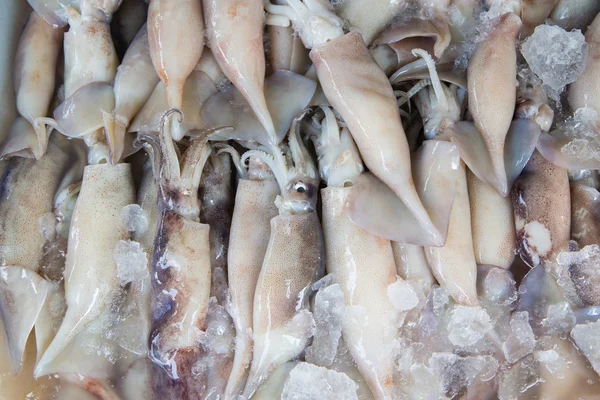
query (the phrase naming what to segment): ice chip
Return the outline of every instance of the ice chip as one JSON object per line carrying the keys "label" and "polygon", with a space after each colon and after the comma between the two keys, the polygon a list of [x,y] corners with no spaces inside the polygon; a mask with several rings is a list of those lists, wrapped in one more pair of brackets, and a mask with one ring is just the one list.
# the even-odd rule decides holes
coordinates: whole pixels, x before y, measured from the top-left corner
{"label": "ice chip", "polygon": [[576,325],[571,332],[571,337],[576,345],[587,358],[594,369],[600,375],[600,321],[596,322]]}
{"label": "ice chip", "polygon": [[560,277],[559,284],[564,287],[568,288],[572,287],[581,303],[586,306],[595,306],[600,305],[600,270],[597,265],[600,265],[600,246],[595,244],[589,245],[578,251],[560,253],[557,258]]}
{"label": "ice chip", "polygon": [[450,297],[448,292],[445,288],[437,287],[432,290],[433,309],[433,313],[439,316],[443,313],[450,302]]}
{"label": "ice chip", "polygon": [[131,232],[134,232],[138,235],[142,234],[146,232],[148,228],[148,219],[146,211],[141,208],[138,204],[131,204],[124,207],[121,211],[121,217],[127,230]]}
{"label": "ice chip", "polygon": [[535,349],[536,341],[535,336],[529,322],[529,313],[525,311],[513,313],[510,320],[510,334],[502,345],[502,349],[505,357],[509,363],[514,363],[523,357],[531,353]]}
{"label": "ice chip", "polygon": [[506,399],[515,400],[521,398],[521,394],[525,392],[530,388],[534,386],[540,381],[539,370],[539,364],[532,355],[528,355],[517,362],[508,369],[504,370],[500,378],[498,395],[500,399]]}
{"label": "ice chip", "polygon": [[548,308],[546,316],[539,324],[544,328],[544,334],[562,336],[569,333],[575,324],[575,316],[571,307],[568,302],[564,301],[559,303],[551,304]]}
{"label": "ice chip", "polygon": [[114,259],[117,265],[117,275],[122,286],[134,281],[140,280],[147,276],[149,272],[147,267],[148,261],[146,254],[138,242],[121,240],[115,247],[114,252]]}
{"label": "ice chip", "polygon": [[448,337],[451,343],[460,347],[472,346],[479,342],[492,327],[490,317],[483,308],[476,306],[475,307],[458,305],[450,311],[448,326]]}
{"label": "ice chip", "polygon": [[206,318],[207,326],[205,330],[209,351],[213,354],[226,357],[233,355],[233,344],[235,333],[232,319],[223,306],[219,305],[215,297],[211,297],[209,301],[209,305]]}
{"label": "ice chip", "polygon": [[429,365],[436,375],[440,377],[443,392],[449,397],[452,398],[460,393],[478,379],[485,382],[491,380],[495,375],[499,365],[496,359],[491,356],[483,356],[461,357],[452,353],[433,353],[429,361]]}
{"label": "ice chip", "polygon": [[516,283],[511,274],[510,271],[500,268],[492,268],[487,274],[482,286],[482,295],[485,301],[491,304],[496,305],[503,306],[512,304],[517,298]]}
{"label": "ice chip", "polygon": [[534,33],[522,44],[521,51],[533,72],[541,78],[543,82],[553,90],[560,93],[566,85],[575,81],[583,72],[585,68],[588,54],[588,45],[583,34],[578,29],[568,32],[559,26],[544,24],[536,27]]}
{"label": "ice chip", "polygon": [[417,306],[419,302],[416,292],[410,284],[398,276],[396,281],[388,286],[387,293],[389,299],[392,304],[397,310],[402,312],[410,310]]}
{"label": "ice chip", "polygon": [[344,295],[337,283],[320,290],[315,297],[313,316],[316,324],[312,345],[307,348],[306,353],[306,360],[311,363],[322,366],[327,367],[331,366],[335,358],[342,329],[345,312]]}
{"label": "ice chip", "polygon": [[358,400],[357,391],[358,385],[345,374],[310,364],[305,362],[301,362],[292,369],[284,385],[281,400]]}

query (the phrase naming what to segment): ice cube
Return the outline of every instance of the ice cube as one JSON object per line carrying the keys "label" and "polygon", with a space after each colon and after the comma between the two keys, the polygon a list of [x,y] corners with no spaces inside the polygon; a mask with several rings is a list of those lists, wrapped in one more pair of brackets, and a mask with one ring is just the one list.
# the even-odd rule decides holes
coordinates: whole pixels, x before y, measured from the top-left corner
{"label": "ice cube", "polygon": [[411,284],[399,277],[398,276],[396,281],[388,286],[387,293],[389,299],[392,304],[398,311],[402,312],[410,310],[417,306],[419,302],[418,296],[417,295]]}
{"label": "ice cube", "polygon": [[114,252],[114,259],[117,265],[117,273],[121,286],[125,286],[128,283],[144,279],[149,274],[148,267],[148,259],[146,254],[138,242],[121,240],[115,247]]}
{"label": "ice cube", "polygon": [[600,265],[600,246],[595,244],[589,245],[578,251],[568,252],[562,252],[558,255],[557,260],[560,271],[560,279],[559,283],[567,283],[571,284],[573,288],[583,305],[590,306],[600,305],[600,270],[597,265]]}
{"label": "ice cube", "polygon": [[596,372],[600,375],[600,321],[596,322],[576,325],[571,332],[571,337],[574,341],[576,345],[585,355]]}
{"label": "ice cube", "polygon": [[583,34],[578,29],[568,32],[559,26],[544,24],[536,27],[534,33],[522,44],[521,51],[533,72],[541,78],[543,82],[556,92],[560,93],[566,85],[575,81],[583,72],[585,68],[588,54],[588,45]]}
{"label": "ice cube", "polygon": [[211,297],[209,301],[209,305],[206,317],[207,325],[205,332],[208,346],[211,353],[219,356],[228,357],[233,355],[233,344],[235,335],[235,331],[232,319],[223,306],[219,305],[215,297]]}
{"label": "ice cube", "polygon": [[146,232],[148,228],[148,217],[146,211],[141,208],[138,204],[131,204],[124,207],[121,211],[121,217],[127,230],[131,232],[134,232],[138,235],[142,234]]}
{"label": "ice cube", "polygon": [[337,350],[342,328],[345,312],[344,295],[338,284],[334,284],[318,291],[315,297],[313,316],[315,320],[316,326],[312,344],[306,351],[306,360],[317,365],[328,367],[333,363]]}
{"label": "ice cube", "polygon": [[548,350],[539,350],[534,352],[533,355],[535,360],[540,363],[540,366],[547,369],[552,375],[556,375],[560,378],[562,375],[558,373],[563,370],[566,366],[565,361],[559,354],[556,350],[552,349]]}
{"label": "ice cube", "polygon": [[571,330],[575,324],[575,316],[571,307],[568,302],[565,301],[549,305],[547,312],[547,316],[540,323],[541,326],[545,328],[544,333],[548,335],[554,335],[561,336],[566,334],[571,331]]}
{"label": "ice cube", "polygon": [[439,287],[435,287],[432,291],[433,310],[434,314],[438,315],[438,316],[442,314],[446,309],[446,308],[450,302],[450,297],[448,292],[445,288]]}
{"label": "ice cube", "polygon": [[448,337],[451,343],[460,347],[472,346],[479,342],[492,327],[490,317],[482,307],[476,306],[469,306],[457,305],[449,312],[448,333]]}
{"label": "ice cube", "polygon": [[56,226],[57,220],[55,214],[51,212],[48,212],[43,214],[38,218],[37,222],[38,230],[43,237],[47,241],[53,240],[56,234]]}
{"label": "ice cube", "polygon": [[357,393],[358,385],[345,374],[310,364],[305,362],[301,362],[294,367],[290,372],[289,376],[284,385],[281,400],[358,400]]}
{"label": "ice cube", "polygon": [[529,322],[529,313],[526,311],[512,313],[510,324],[510,334],[503,344],[502,348],[505,357],[509,363],[514,363],[523,357],[531,353],[535,348],[536,341],[535,336]]}
{"label": "ice cube", "polygon": [[481,295],[486,302],[492,305],[504,306],[512,304],[517,298],[516,282],[509,271],[502,268],[491,268],[487,273],[481,287]]}
{"label": "ice cube", "polygon": [[460,393],[478,379],[485,381],[489,381],[494,377],[499,366],[498,362],[493,356],[483,356],[461,357],[452,353],[433,353],[429,361],[430,368],[441,378],[442,391],[449,397],[452,398]]}
{"label": "ice cube", "polygon": [[534,359],[533,355],[528,355],[517,362],[508,369],[504,370],[500,378],[498,397],[504,400],[516,400],[521,398],[521,394],[525,392],[530,388],[534,386],[540,381],[539,370],[539,363]]}

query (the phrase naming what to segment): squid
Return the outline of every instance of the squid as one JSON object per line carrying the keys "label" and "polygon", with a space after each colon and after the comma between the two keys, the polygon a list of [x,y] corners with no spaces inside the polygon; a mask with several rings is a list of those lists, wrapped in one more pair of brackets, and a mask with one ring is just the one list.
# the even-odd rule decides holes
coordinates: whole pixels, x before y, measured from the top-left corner
{"label": "squid", "polygon": [[391,242],[397,273],[401,277],[405,280],[421,282],[424,289],[425,295],[429,295],[429,292],[432,286],[436,281],[432,274],[426,259],[423,247],[416,245],[404,244],[396,242]]}
{"label": "squid", "polygon": [[600,96],[598,96],[598,90],[600,90],[600,76],[598,73],[598,56],[600,53],[600,17],[597,16],[588,28],[585,34],[586,41],[589,47],[588,57],[585,70],[576,81],[569,85],[568,92],[568,99],[571,109],[575,110],[586,107],[591,108],[600,114]]}
{"label": "squid", "polygon": [[209,238],[211,253],[211,274],[213,281],[211,288],[211,296],[216,296],[221,304],[225,304],[227,281],[226,277],[227,271],[228,247],[232,218],[233,203],[232,172],[231,160],[225,156],[211,154],[203,172],[200,187],[201,219],[211,227]]}
{"label": "squid", "polygon": [[209,236],[209,226],[199,222],[200,208],[198,193],[202,170],[211,152],[206,134],[195,140],[184,154],[180,164],[171,133],[168,129],[170,115],[177,113],[182,117],[181,111],[172,108],[163,115],[158,139],[149,135],[143,135],[154,161],[154,172],[159,190],[159,222],[152,253],[152,302],[151,306],[152,322],[149,340],[149,356],[158,367],[153,369],[152,385],[156,396],[169,398],[185,396],[201,398],[203,391],[201,382],[194,379],[194,365],[201,353],[200,342],[205,325],[210,292],[211,274]]}
{"label": "squid", "polygon": [[550,19],[557,25],[568,31],[575,29],[585,30],[592,22],[600,11],[600,3],[593,0],[559,0],[550,15]]}
{"label": "squid", "polygon": [[[329,4],[321,1],[302,2],[298,0],[286,0],[287,6],[280,6],[266,3],[265,7],[268,13],[278,16],[285,21],[291,21],[306,47],[312,49],[309,55],[315,66],[318,78],[324,93],[330,103],[341,115],[348,127],[360,151],[362,159],[371,172],[392,189],[415,217],[421,227],[429,236],[429,242],[438,246],[443,244],[444,238],[432,221],[417,193],[411,172],[409,149],[392,88],[385,74],[371,55],[360,34],[355,32],[344,34],[342,28],[342,20],[331,11]],[[314,25],[310,21],[319,21]],[[357,4],[361,2],[349,2]]]}
{"label": "squid", "polygon": [[151,0],[148,11],[148,38],[151,58],[157,73],[165,87],[169,108],[182,109],[184,84],[200,59],[204,46],[204,23],[201,4],[200,0]]}
{"label": "squid", "polygon": [[32,9],[46,21],[51,26],[55,28],[62,28],[68,25],[67,8],[70,7],[77,7],[82,0],[27,0]]}
{"label": "squid", "polygon": [[[73,213],[69,234],[65,270],[65,294],[67,309],[64,319],[56,335],[38,362],[34,372],[36,377],[58,372],[63,373],[78,373],[91,378],[109,378],[113,365],[107,358],[85,354],[81,349],[99,328],[95,325],[110,313],[113,305],[118,304],[121,290],[116,261],[113,257],[113,251],[119,242],[129,238],[129,234],[121,220],[121,209],[135,200],[134,187],[129,164],[102,164],[85,166],[80,192]],[[116,344],[102,344],[111,354],[117,351]]]}
{"label": "squid", "polygon": [[146,25],[144,24],[133,40],[124,57],[115,77],[114,86],[114,95],[115,107],[111,114],[102,110],[107,142],[110,153],[110,160],[112,164],[117,164],[122,156],[124,150],[126,130],[134,116],[138,113],[150,97],[159,81],[159,78],[154,69],[150,55]]}
{"label": "squid", "polygon": [[294,34],[292,27],[284,27],[269,25],[267,29],[270,46],[270,57],[271,67],[274,71],[279,70],[288,70],[300,74],[305,74],[308,70],[310,66],[310,60],[308,56],[308,52],[303,45],[301,39]]}
{"label": "squid", "polygon": [[[205,102],[214,94],[218,92],[214,81],[203,70],[194,70],[187,78],[183,89],[182,106],[182,111],[186,117],[183,121],[172,120],[171,132],[175,140],[180,140],[191,131],[196,130],[201,130],[205,128],[205,118],[200,114],[200,110]],[[147,101],[135,117],[128,129],[129,132],[158,132],[160,129],[160,119],[164,112],[168,107],[165,84],[159,82],[154,89]]]}
{"label": "squid", "polygon": [[552,272],[556,270],[555,259],[558,253],[567,249],[570,237],[571,215],[571,207],[570,190],[567,171],[547,161],[537,150],[532,156],[522,173],[515,183],[511,193],[517,237],[517,250],[522,259],[531,267],[540,265],[546,267]]}
{"label": "squid", "polygon": [[[473,238],[471,228],[471,212],[467,184],[466,168],[464,163],[460,161],[454,187],[455,193],[450,213],[446,241],[442,247],[425,246],[424,250],[425,256],[433,274],[442,287],[446,288],[457,303],[472,306],[478,305],[476,288],[477,266],[473,244]],[[456,93],[451,90],[439,80],[432,57],[425,51],[421,49],[414,49],[413,54],[422,58],[429,68],[431,87],[422,88],[416,95],[415,100],[418,109],[424,121],[424,129],[425,137],[429,139],[423,143],[425,148],[441,144],[442,139],[447,146],[449,137],[447,127],[460,118],[460,107]]]}
{"label": "squid", "polygon": [[22,125],[22,129],[12,129],[15,134],[9,146],[3,149],[2,156],[12,155],[13,152],[22,152],[32,154],[37,160],[45,153],[48,140],[48,135],[45,124],[37,118],[46,118],[54,91],[57,60],[62,45],[64,29],[52,27],[34,11],[30,16],[19,42],[15,62],[15,85],[17,108],[19,114],[29,122],[34,129]]}
{"label": "squid", "polygon": [[523,22],[523,25],[521,29],[521,38],[525,38],[533,33],[535,27],[544,23],[558,2],[558,0],[521,0],[521,18]]}
{"label": "squid", "polygon": [[289,135],[289,154],[285,155],[281,152],[270,154],[257,150],[248,150],[242,157],[242,162],[251,157],[255,157],[266,163],[276,177],[280,192],[275,201],[279,214],[270,220],[270,237],[256,286],[253,311],[253,358],[242,396],[249,399],[276,367],[299,356],[306,346],[314,328],[314,321],[311,313],[307,311],[311,284],[321,277],[324,269],[323,240],[320,223],[315,209],[317,197],[317,171],[299,136],[301,115],[294,120]]}
{"label": "squid", "polygon": [[[0,263],[1,267],[0,292],[0,313],[3,320],[14,373],[18,372],[22,364],[23,353],[30,333],[44,304],[50,285],[40,274],[44,259],[44,249],[45,237],[38,229],[39,219],[52,213],[54,198],[69,163],[69,156],[58,146],[49,141],[47,154],[39,160],[16,158],[9,162],[3,180],[0,207],[2,229],[0,231]],[[30,192],[32,187],[36,188],[35,193]]]}
{"label": "squid", "polygon": [[337,12],[341,18],[350,22],[351,30],[359,32],[362,36],[366,45],[369,46],[377,36],[380,33],[391,23],[393,18],[400,10],[403,2],[399,1],[391,2],[387,0],[357,0],[353,1],[345,1],[341,3]]}
{"label": "squid", "polygon": [[478,178],[495,188],[505,198],[510,191],[505,160],[505,142],[512,120],[516,98],[516,40],[522,24],[520,18],[511,12],[502,16],[493,30],[485,39],[478,43],[470,60],[467,72],[469,99],[469,110],[475,123],[462,122],[454,124],[451,135],[453,141],[460,149],[461,157]]}
{"label": "squid", "polygon": [[275,145],[279,143],[273,121],[265,98],[264,89],[265,63],[263,44],[263,22],[264,16],[262,0],[252,0],[241,2],[234,0],[207,0],[203,2],[207,31],[208,43],[222,71],[240,92],[252,109],[257,118],[267,133],[269,143]]}
{"label": "squid", "polygon": [[323,225],[327,271],[332,274],[344,293],[345,305],[350,313],[342,331],[344,339],[361,373],[365,378],[376,399],[391,399],[393,386],[394,356],[388,349],[392,347],[397,333],[395,322],[398,313],[386,295],[387,288],[396,281],[396,266],[390,241],[371,234],[353,223],[344,212],[344,206],[347,198],[363,169],[359,154],[346,127],[340,132],[332,110],[328,108],[323,108],[325,115],[320,136],[314,139],[318,157],[321,177],[327,184],[327,188],[321,190]]}
{"label": "squid", "polygon": [[270,221],[278,215],[275,199],[280,194],[279,187],[272,173],[265,164],[256,158],[250,157],[247,171],[243,166],[240,172],[240,178],[237,187],[227,255],[229,289],[231,294],[231,299],[228,311],[233,319],[236,332],[234,361],[225,392],[225,399],[235,399],[244,388],[252,359],[252,338],[254,295],[269,242],[270,232]]}

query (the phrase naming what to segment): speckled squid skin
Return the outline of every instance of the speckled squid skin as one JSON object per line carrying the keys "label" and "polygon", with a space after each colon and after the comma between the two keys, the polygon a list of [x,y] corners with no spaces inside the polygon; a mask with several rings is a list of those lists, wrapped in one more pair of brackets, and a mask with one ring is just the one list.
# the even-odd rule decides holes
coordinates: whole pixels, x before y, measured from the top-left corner
{"label": "speckled squid skin", "polygon": [[390,242],[371,234],[355,225],[343,212],[344,204],[351,188],[329,187],[321,190],[327,271],[332,274],[344,293],[346,307],[364,313],[364,317],[368,319],[368,328],[355,314],[344,324],[343,337],[360,371],[376,399],[392,399],[394,360],[392,349],[397,330],[394,326],[394,318],[397,313],[387,296],[387,287],[396,281],[396,266]]}
{"label": "speckled squid skin", "polygon": [[299,355],[308,343],[310,327],[305,319],[297,325],[293,325],[293,318],[298,315],[298,311],[307,306],[309,285],[321,276],[324,268],[323,239],[320,222],[316,211],[294,215],[279,215],[270,220],[271,232],[264,260],[256,286],[254,298],[253,323],[254,344],[252,365],[243,395],[249,397],[277,366],[291,360]]}
{"label": "speckled squid skin", "polygon": [[596,244],[600,244],[600,193],[594,188],[578,183],[570,182],[571,206],[571,238],[577,241],[580,247]]}
{"label": "speckled squid skin", "polygon": [[177,370],[191,361],[189,357],[200,350],[199,344],[200,334],[204,328],[210,290],[210,271],[209,226],[198,222],[192,221],[170,210],[162,210],[153,252],[152,263],[152,326],[149,340],[151,358],[168,372],[174,380],[183,375]]}
{"label": "speckled squid skin", "polygon": [[39,160],[17,158],[9,160],[7,170],[2,179],[0,189],[0,265],[15,265],[37,272],[43,257],[45,239],[38,227],[38,219],[44,214],[52,212],[54,197],[68,165],[69,157],[65,152],[53,143],[48,143],[48,153]]}
{"label": "speckled squid skin", "polygon": [[354,139],[366,166],[398,195],[416,217],[423,229],[439,235],[418,196],[413,182],[408,144],[401,122],[395,97],[391,86],[385,74],[372,57],[359,33],[350,33],[314,48],[309,54],[316,68],[319,81],[328,100],[344,119]]}
{"label": "speckled squid skin", "polygon": [[517,238],[517,250],[522,259],[532,267],[539,265],[546,266],[550,271],[554,271],[553,262],[558,253],[567,249],[570,237],[571,211],[570,189],[567,171],[547,161],[539,152],[535,151],[522,173],[513,186],[511,193],[514,213]]}
{"label": "speckled squid skin", "polygon": [[112,40],[110,32],[110,26],[107,22],[95,20],[81,15],[74,9],[68,8],[67,13],[70,26],[68,32],[64,34],[65,71],[64,84],[65,98],[69,97],[80,88],[92,82],[112,82],[115,77],[119,61]]}
{"label": "speckled squid skin", "polygon": [[204,48],[204,23],[201,4],[200,0],[151,0],[148,11],[148,37],[152,61],[155,68],[166,89],[169,107],[181,109],[182,103],[183,88],[186,80],[197,64]]}
{"label": "speckled squid skin", "polygon": [[516,252],[516,237],[513,210],[510,197],[502,197],[494,188],[477,178],[471,171],[467,171],[467,176],[473,243],[477,264],[483,264],[508,269],[514,259]]}
{"label": "speckled squid skin", "polygon": [[236,330],[234,364],[228,382],[224,399],[231,399],[240,394],[244,386],[252,358],[252,336],[254,297],[257,283],[269,241],[270,233],[270,220],[278,215],[278,210],[274,203],[276,197],[279,193],[279,186],[275,180],[253,180],[241,179],[238,184],[232,221],[228,253],[228,267],[229,287],[231,295],[231,314],[233,318]]}
{"label": "speckled squid skin", "polygon": [[47,142],[47,137],[45,125],[34,126],[35,118],[46,117],[54,91],[55,86],[56,68],[58,56],[62,47],[64,29],[54,28],[35,12],[32,12],[19,42],[15,62],[15,85],[17,108],[20,114],[28,120],[35,128],[38,139],[38,147],[32,150],[36,158],[40,158],[46,150]]}
{"label": "speckled squid skin", "polygon": [[[116,165],[103,164],[85,166],[82,186],[75,207],[70,228],[65,269],[65,293],[67,308],[67,313],[54,339],[36,366],[35,375],[40,376],[55,372],[71,372],[84,374],[94,370],[94,365],[84,358],[71,359],[66,348],[76,340],[79,333],[104,311],[111,306],[120,288],[116,263],[113,257],[113,250],[118,242],[129,238],[129,234],[122,222],[121,211],[123,207],[135,201],[134,186],[129,163]],[[109,371],[95,371],[98,377],[106,377]]]}
{"label": "speckled squid skin", "polygon": [[441,286],[445,288],[457,303],[470,306],[475,306],[479,304],[476,288],[477,265],[473,248],[470,207],[469,202],[465,164],[461,161],[460,166],[461,174],[456,183],[456,193],[450,216],[447,238],[444,247],[425,247],[425,255],[433,274]]}
{"label": "speckled squid skin", "polygon": [[504,147],[505,139],[513,117],[515,107],[516,95],[516,42],[521,24],[521,20],[517,15],[510,13],[503,16],[490,34],[476,46],[475,50],[469,62],[467,73],[468,87],[469,109],[477,128],[484,140],[491,159],[495,182],[490,182],[498,191],[504,195],[508,194],[507,179],[504,161]]}
{"label": "speckled squid skin", "polygon": [[263,27],[264,13],[262,0],[203,0],[206,23],[208,42],[214,56],[225,75],[242,94],[269,135],[275,136],[275,128],[265,100],[264,89],[265,63],[263,44]]}
{"label": "speckled squid skin", "polygon": [[570,85],[568,89],[569,94],[568,98],[571,109],[576,110],[580,108],[589,107],[600,113],[600,16],[597,16],[592,23],[587,29],[585,36],[586,41],[589,46],[589,50],[586,67],[584,71],[575,82]]}

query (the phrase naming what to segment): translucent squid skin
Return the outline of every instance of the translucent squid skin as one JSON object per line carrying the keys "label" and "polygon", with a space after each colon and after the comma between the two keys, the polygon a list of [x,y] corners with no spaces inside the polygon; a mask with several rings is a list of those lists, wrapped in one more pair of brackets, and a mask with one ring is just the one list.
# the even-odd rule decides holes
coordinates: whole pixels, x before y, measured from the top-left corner
{"label": "translucent squid skin", "polygon": [[426,287],[430,287],[435,283],[435,279],[432,274],[426,259],[423,247],[417,245],[403,244],[395,242],[391,242],[393,254],[397,270],[397,274],[406,280],[415,281],[424,281]]}
{"label": "translucent squid skin", "polygon": [[236,331],[234,364],[226,388],[225,399],[235,399],[243,390],[252,359],[252,336],[254,296],[259,276],[269,241],[270,233],[270,220],[278,215],[277,208],[274,203],[276,197],[279,193],[279,187],[275,179],[259,180],[241,179],[238,183],[230,234],[228,254],[228,279],[231,296],[231,308],[230,313],[233,318]]}
{"label": "translucent squid skin", "polygon": [[321,190],[326,262],[328,272],[334,275],[344,294],[347,313],[351,309],[352,313],[342,332],[345,341],[361,373],[376,399],[392,399],[393,387],[394,356],[389,350],[393,345],[397,333],[393,321],[397,313],[387,296],[387,287],[396,281],[396,267],[390,241],[375,236],[355,225],[343,212],[345,202],[349,192],[353,188],[329,187]]}
{"label": "translucent squid skin", "polygon": [[300,311],[300,307],[307,305],[309,287],[322,273],[324,267],[323,240],[320,222],[316,211],[293,215],[279,215],[271,219],[270,239],[257,283],[254,297],[253,328],[254,343],[252,364],[247,382],[242,395],[248,399],[276,367],[300,355],[308,343],[311,333],[312,317]]}
{"label": "translucent squid skin", "polygon": [[472,306],[479,305],[476,288],[477,266],[473,246],[473,240],[471,230],[471,217],[467,185],[466,168],[463,162],[460,163],[461,175],[456,184],[456,193],[451,212],[447,238],[443,247],[425,247],[425,255],[433,274],[441,286],[445,287],[457,303]]}
{"label": "translucent squid skin", "polygon": [[600,112],[600,55],[600,16],[597,16],[592,23],[587,29],[585,36],[589,47],[589,53],[585,70],[574,83],[571,84],[568,89],[569,93],[569,104],[572,110],[587,107],[594,109],[596,112]]}
{"label": "translucent squid skin", "polygon": [[200,0],[151,0],[148,11],[148,37],[152,61],[155,68],[166,89],[169,107],[181,109],[182,105],[183,88],[186,80],[197,64],[204,48],[204,24]]}
{"label": "translucent squid skin", "polygon": [[491,265],[508,269],[513,262],[516,252],[516,237],[512,204],[510,197],[503,197],[493,188],[479,179],[468,170],[467,175],[474,251],[477,264]]}
{"label": "translucent squid skin", "polygon": [[416,191],[412,177],[408,143],[401,123],[397,105],[391,86],[385,74],[372,57],[359,34],[350,33],[313,48],[309,54],[314,63],[320,83],[327,98],[344,119],[360,151],[361,156],[366,166],[396,193],[417,218],[424,230],[429,231],[433,241],[441,245],[443,241],[441,235],[433,225]]}
{"label": "translucent squid skin", "polygon": [[162,368],[154,368],[153,387],[158,398],[181,398],[183,391],[190,393],[182,398],[200,398],[204,390],[194,383],[192,367],[201,351],[199,344],[200,334],[205,327],[205,321],[210,291],[211,274],[210,265],[209,226],[198,222],[192,221],[171,210],[164,210],[161,214],[153,251],[152,264],[153,285],[152,298],[152,325],[149,341],[151,359]]}
{"label": "translucent squid skin", "polygon": [[505,139],[511,123],[514,111],[516,98],[516,50],[515,46],[519,30],[521,26],[521,20],[517,15],[510,13],[503,16],[488,37],[477,45],[469,63],[467,74],[468,84],[469,110],[472,116],[476,127],[482,136],[487,148],[491,162],[491,170],[484,174],[477,169],[470,166],[476,175],[493,186],[505,197],[509,191],[504,161],[504,147]]}
{"label": "translucent squid skin", "polygon": [[243,95],[273,141],[275,137],[275,129],[266,102],[264,92],[265,62],[263,43],[263,22],[264,18],[263,5],[263,0],[205,0],[203,2],[206,24],[208,43],[221,69],[225,75]]}
{"label": "translucent squid skin", "polygon": [[133,118],[144,105],[160,80],[154,69],[150,55],[147,30],[145,23],[129,47],[117,72],[114,83],[115,107],[112,116],[105,114],[105,120],[107,139],[111,152],[111,163],[117,164],[123,153],[126,130]]}
{"label": "translucent squid skin", "polygon": [[48,286],[44,279],[38,274],[43,263],[45,238],[38,228],[38,218],[53,211],[53,200],[69,161],[68,155],[56,145],[49,143],[47,154],[39,160],[19,158],[14,158],[9,162],[0,187],[0,263],[1,276],[0,283],[0,316],[3,318],[14,372],[18,371],[22,363],[23,354],[27,340],[45,300]]}
{"label": "translucent squid skin", "polygon": [[32,12],[19,42],[15,62],[15,84],[17,107],[18,112],[31,123],[35,130],[38,144],[36,148],[31,149],[35,157],[39,158],[45,153],[48,139],[45,125],[36,123],[36,118],[47,116],[51,100],[54,92],[57,60],[62,46],[64,30],[59,28],[54,28],[35,12]]}
{"label": "translucent squid skin", "polygon": [[113,257],[113,250],[119,241],[128,239],[129,235],[121,221],[121,211],[123,207],[135,201],[135,191],[129,164],[120,164],[115,166],[105,164],[85,166],[81,190],[73,214],[69,235],[65,271],[65,293],[68,310],[57,334],[37,365],[35,371],[36,378],[54,372],[72,372],[96,378],[105,378],[109,376],[112,365],[108,361],[100,366],[90,363],[83,354],[79,357],[74,357],[69,347],[73,345],[77,346],[77,336],[104,311],[111,306],[120,287],[116,263]]}
{"label": "translucent squid skin", "polygon": [[571,192],[571,237],[578,242],[580,247],[600,243],[600,193],[595,188],[574,182],[570,182]]}
{"label": "translucent squid skin", "polygon": [[396,11],[400,9],[403,1],[375,0],[356,0],[352,1],[343,1],[339,10],[340,17],[349,21],[351,25],[352,30],[361,33],[366,44],[370,45],[377,36],[392,20]]}

